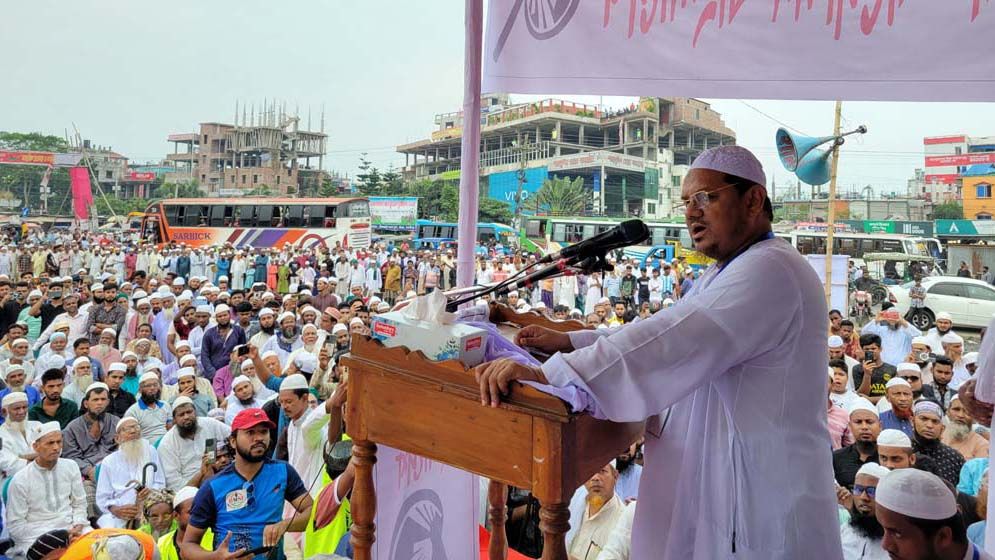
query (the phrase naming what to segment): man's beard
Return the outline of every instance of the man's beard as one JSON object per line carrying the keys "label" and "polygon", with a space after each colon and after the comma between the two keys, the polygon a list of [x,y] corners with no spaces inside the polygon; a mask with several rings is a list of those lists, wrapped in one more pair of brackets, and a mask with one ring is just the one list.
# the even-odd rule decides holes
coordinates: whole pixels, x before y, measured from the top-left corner
{"label": "man's beard", "polygon": [[237,455],[247,462],[252,463],[257,463],[262,462],[265,458],[265,453],[258,456],[253,456],[251,453],[251,449],[244,449],[236,444],[236,451]]}
{"label": "man's beard", "polygon": [[167,320],[172,321],[174,318],[175,312],[174,308],[170,307],[171,308],[164,308],[162,312],[164,316]]}
{"label": "man's beard", "polygon": [[626,459],[619,457],[616,460],[616,468],[619,474],[622,474],[629,470],[634,462],[633,456]]}
{"label": "man's beard", "polygon": [[867,455],[872,455],[876,453],[876,441],[856,441],[854,445],[857,450],[860,454]]}
{"label": "man's beard", "polygon": [[25,389],[25,383],[23,382],[17,385],[12,384],[8,384],[8,388],[13,392],[26,392]]}
{"label": "man's beard", "polygon": [[275,325],[264,326],[260,325],[260,331],[268,335],[273,335],[276,330],[276,329]]}
{"label": "man's beard", "polygon": [[294,326],[293,328],[287,329],[281,329],[281,333],[287,340],[295,338],[296,333],[296,329]]}
{"label": "man's beard", "polygon": [[253,405],[254,403],[255,405],[255,397],[254,395],[247,399],[238,399],[239,403],[244,406],[248,407]]}
{"label": "man's beard", "polygon": [[943,335],[951,331],[952,329],[953,328],[947,329],[943,329],[939,326],[937,325],[936,327],[938,334]]}
{"label": "man's beard", "polygon": [[94,304],[99,304],[103,302],[104,298],[100,296],[92,295],[91,299]]}
{"label": "man's beard", "polygon": [[123,457],[128,464],[135,465],[140,465],[145,463],[148,456],[145,439],[139,438],[118,444]]}
{"label": "man's beard", "polygon": [[26,420],[16,421],[11,420],[7,420],[5,424],[11,432],[19,434],[22,436],[24,436],[26,432]]}
{"label": "man's beard", "polygon": [[911,408],[900,408],[893,406],[892,410],[895,416],[900,420],[909,420],[913,417],[913,412]]}
{"label": "man's beard", "polygon": [[78,389],[85,391],[93,382],[93,377],[92,373],[87,375],[80,375],[76,376],[75,382]]}
{"label": "man's beard", "polygon": [[132,377],[132,378],[137,376],[137,365],[133,367],[127,367],[125,373],[125,377]]}
{"label": "man's beard", "polygon": [[862,536],[873,539],[881,539],[885,531],[873,514],[865,514],[855,509],[851,513],[850,525]]}
{"label": "man's beard", "polygon": [[971,426],[957,421],[950,421],[946,428],[946,433],[948,433],[954,441],[961,442],[967,439],[967,438],[971,432]]}
{"label": "man's beard", "polygon": [[196,434],[198,426],[198,422],[195,416],[193,423],[189,427],[185,427],[179,424],[175,425],[181,437],[186,439],[190,439]]}
{"label": "man's beard", "polygon": [[157,403],[159,400],[161,395],[161,391],[158,391],[152,395],[148,395],[143,392],[140,396],[141,400],[147,405],[151,405]]}
{"label": "man's beard", "polygon": [[889,330],[893,331],[897,331],[900,327],[898,323],[896,323],[886,322],[887,326]]}

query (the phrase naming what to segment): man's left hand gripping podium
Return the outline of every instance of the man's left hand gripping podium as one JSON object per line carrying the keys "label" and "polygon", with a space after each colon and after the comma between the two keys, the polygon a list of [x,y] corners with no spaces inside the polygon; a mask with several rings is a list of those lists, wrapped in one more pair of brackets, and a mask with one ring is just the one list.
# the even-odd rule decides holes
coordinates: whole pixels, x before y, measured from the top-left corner
{"label": "man's left hand gripping podium", "polygon": [[[573,414],[562,400],[527,386],[516,384],[497,409],[482,405],[473,372],[457,360],[431,361],[421,352],[402,347],[388,348],[373,338],[354,335],[350,355],[342,358],[340,365],[348,369],[349,383],[345,417],[347,432],[352,439],[356,478],[351,502],[353,522],[351,538],[356,560],[371,560],[376,504],[373,476],[377,444],[386,445],[486,477],[491,481],[488,493],[488,517],[493,529],[487,560],[506,559],[507,545],[505,530],[507,484],[531,491],[541,504],[540,525],[544,538],[543,560],[567,560],[565,535],[569,528],[569,502],[575,490],[643,434],[643,422],[619,423],[596,419],[586,414]],[[579,321],[555,322],[535,312],[520,314],[503,305],[491,304],[490,319],[505,337],[512,337],[517,329],[534,323],[563,332],[585,328]]]}

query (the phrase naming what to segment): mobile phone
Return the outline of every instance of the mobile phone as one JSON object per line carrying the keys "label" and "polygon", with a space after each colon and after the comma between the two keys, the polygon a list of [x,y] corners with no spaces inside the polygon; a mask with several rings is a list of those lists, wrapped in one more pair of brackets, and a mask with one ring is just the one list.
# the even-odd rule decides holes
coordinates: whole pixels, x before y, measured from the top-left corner
{"label": "mobile phone", "polygon": [[205,440],[205,453],[208,457],[209,463],[212,464],[216,461],[216,440],[213,438],[209,438]]}
{"label": "mobile phone", "polygon": [[875,361],[875,356],[873,351],[865,351],[864,356],[864,361],[871,362]]}
{"label": "mobile phone", "polygon": [[246,356],[249,352],[249,346],[247,345],[239,345],[237,348],[237,356],[240,357]]}
{"label": "mobile phone", "polygon": [[246,552],[245,555],[254,557],[254,556],[262,554],[267,554],[272,551],[274,547],[270,546],[269,547],[261,546]]}

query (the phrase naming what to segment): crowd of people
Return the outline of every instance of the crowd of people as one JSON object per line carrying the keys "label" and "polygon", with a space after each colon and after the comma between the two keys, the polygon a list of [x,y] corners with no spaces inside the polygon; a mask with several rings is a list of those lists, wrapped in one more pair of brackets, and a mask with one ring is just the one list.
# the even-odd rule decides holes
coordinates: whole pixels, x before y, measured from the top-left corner
{"label": "crowd of people", "polygon": [[[353,478],[342,415],[348,383],[336,368],[355,334],[369,334],[372,318],[408,298],[455,286],[455,259],[451,249],[415,250],[403,242],[379,243],[368,249],[147,246],[128,238],[77,232],[38,232],[0,245],[0,488],[5,554],[15,558],[57,558],[75,549],[121,551],[115,558],[134,558],[153,549],[162,558],[212,558],[216,549],[247,552],[260,559],[273,549],[288,557],[351,556],[349,500]],[[956,500],[958,521],[933,519],[924,533],[948,526],[967,533],[983,547],[989,432],[972,421],[956,392],[974,373],[979,355],[967,351],[949,315],[938,313],[935,328],[923,333],[886,308],[860,329],[835,310],[829,314],[827,412],[845,558],[887,558],[881,543],[888,529],[875,516],[888,470],[915,469],[937,476]],[[597,330],[638,322],[680,301],[700,275],[682,259],[640,265],[617,254],[612,272],[547,279],[530,289],[511,292],[501,300],[519,312],[538,311],[553,320],[576,319]],[[626,560],[641,476],[642,447],[637,443],[578,489],[572,501],[568,553],[576,560]],[[536,256],[490,246],[478,257],[477,284],[500,282],[535,264]],[[511,492],[513,547],[538,558],[542,545],[534,499]],[[940,491],[929,506],[947,512],[947,496]],[[915,518],[918,512],[895,506],[890,511]],[[255,489],[280,488],[269,496]]]}

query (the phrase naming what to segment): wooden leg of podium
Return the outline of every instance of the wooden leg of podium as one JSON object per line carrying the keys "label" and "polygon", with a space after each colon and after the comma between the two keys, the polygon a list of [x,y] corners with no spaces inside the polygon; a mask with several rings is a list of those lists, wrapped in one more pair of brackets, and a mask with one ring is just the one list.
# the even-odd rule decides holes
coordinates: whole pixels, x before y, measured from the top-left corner
{"label": "wooden leg of podium", "polygon": [[376,445],[369,441],[353,441],[353,460],[355,464],[355,478],[351,508],[351,513],[353,520],[351,531],[351,543],[354,549],[354,560],[372,560],[372,545],[375,540],[375,523],[376,499],[373,480],[373,467],[376,462]]}
{"label": "wooden leg of podium", "polygon": [[491,534],[488,552],[488,560],[507,560],[508,547],[505,524],[507,516],[506,507],[508,492],[508,486],[492,480],[489,484],[488,491],[488,520],[491,527]]}
{"label": "wooden leg of podium", "polygon": [[540,520],[540,529],[543,533],[544,542],[541,560],[567,560],[567,554],[565,536],[570,527],[569,520],[569,504],[561,503],[545,504],[541,505],[539,516]]}

